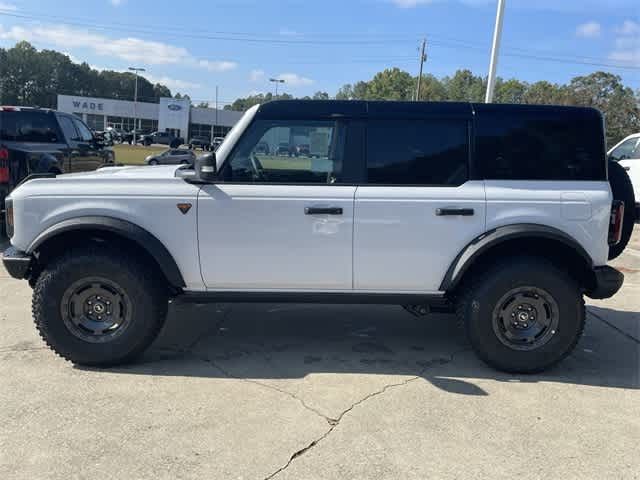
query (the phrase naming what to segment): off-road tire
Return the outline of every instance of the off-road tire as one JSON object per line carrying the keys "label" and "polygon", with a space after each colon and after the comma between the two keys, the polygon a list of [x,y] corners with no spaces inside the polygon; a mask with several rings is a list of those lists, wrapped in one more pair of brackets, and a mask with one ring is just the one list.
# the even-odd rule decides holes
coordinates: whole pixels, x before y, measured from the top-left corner
{"label": "off-road tire", "polygon": [[[125,253],[88,248],[73,250],[54,260],[43,269],[34,286],[32,309],[35,325],[46,344],[60,356],[76,364],[90,366],[111,366],[130,362],[148,347],[157,336],[163,325],[167,314],[168,300],[167,294],[154,269],[132,256]],[[131,300],[131,320],[126,329],[117,337],[105,343],[92,343],[81,339],[72,333],[63,320],[61,309],[62,300],[66,291],[73,283],[89,276],[97,276],[105,278],[118,284]]]}
{"label": "off-road tire", "polygon": [[623,167],[618,162],[609,162],[609,181],[614,199],[625,202],[625,211],[623,221],[621,241],[618,244],[609,246],[609,260],[615,259],[623,252],[630,240],[636,219],[635,216],[635,196],[632,182]]}
{"label": "off-road tire", "polygon": [[[456,314],[476,355],[491,367],[510,373],[536,373],[552,367],[572,352],[581,337],[585,323],[585,310],[583,297],[579,286],[565,271],[560,269],[544,258],[530,257],[521,257],[506,260],[467,280],[462,287],[456,302]],[[532,350],[515,350],[503,344],[494,330],[493,320],[494,310],[503,296],[511,290],[520,287],[529,287],[540,288],[551,295],[558,307],[558,325],[550,339],[544,344]]]}

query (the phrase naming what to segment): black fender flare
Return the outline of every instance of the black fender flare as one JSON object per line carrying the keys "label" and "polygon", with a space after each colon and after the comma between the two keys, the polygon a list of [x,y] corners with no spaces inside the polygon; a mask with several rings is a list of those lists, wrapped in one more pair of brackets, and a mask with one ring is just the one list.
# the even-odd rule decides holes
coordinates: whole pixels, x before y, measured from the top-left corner
{"label": "black fender flare", "polygon": [[31,254],[47,241],[63,233],[74,231],[101,231],[116,234],[134,242],[154,259],[172,287],[180,289],[185,287],[184,279],[173,257],[161,241],[146,230],[128,221],[112,217],[102,216],[83,216],[62,221],[44,230],[29,246],[26,253]]}
{"label": "black fender flare", "polygon": [[520,238],[537,238],[557,241],[573,249],[584,261],[589,268],[593,268],[593,261],[591,257],[581,245],[567,234],[556,228],[539,224],[511,224],[490,230],[472,240],[457,256],[451,264],[440,286],[440,291],[449,291],[455,288],[461,281],[465,273],[483,253],[501,243]]}

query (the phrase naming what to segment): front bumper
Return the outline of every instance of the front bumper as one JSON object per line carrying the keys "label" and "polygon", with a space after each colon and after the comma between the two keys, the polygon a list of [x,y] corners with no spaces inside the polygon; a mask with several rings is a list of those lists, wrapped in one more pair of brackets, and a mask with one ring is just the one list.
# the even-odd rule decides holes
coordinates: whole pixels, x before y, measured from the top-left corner
{"label": "front bumper", "polygon": [[7,271],[13,278],[20,279],[24,279],[28,278],[33,258],[32,256],[20,251],[13,247],[9,247],[4,253],[2,258],[3,264]]}
{"label": "front bumper", "polygon": [[594,287],[586,292],[587,296],[593,299],[604,299],[609,298],[616,294],[620,289],[624,281],[624,274],[610,266],[601,266],[593,268],[594,280]]}

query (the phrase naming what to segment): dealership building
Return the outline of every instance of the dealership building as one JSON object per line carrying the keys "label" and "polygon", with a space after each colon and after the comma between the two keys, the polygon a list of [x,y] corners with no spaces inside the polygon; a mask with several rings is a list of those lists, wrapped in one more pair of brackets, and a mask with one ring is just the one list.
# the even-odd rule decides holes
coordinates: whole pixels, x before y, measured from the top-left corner
{"label": "dealership building", "polygon": [[102,131],[109,127],[128,132],[136,128],[145,133],[156,131],[167,131],[174,135],[187,139],[198,136],[211,139],[215,137],[224,137],[241,116],[241,112],[208,108],[193,107],[188,99],[160,98],[158,103],[137,102],[89,97],[58,95],[57,100],[57,110],[77,115],[85,121],[90,128],[96,131]]}

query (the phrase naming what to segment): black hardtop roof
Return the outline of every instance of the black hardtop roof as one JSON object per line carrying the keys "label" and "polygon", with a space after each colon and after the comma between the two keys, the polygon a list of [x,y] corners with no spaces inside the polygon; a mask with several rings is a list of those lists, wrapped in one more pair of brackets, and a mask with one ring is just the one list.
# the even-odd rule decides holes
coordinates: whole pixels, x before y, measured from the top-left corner
{"label": "black hardtop roof", "polygon": [[546,105],[503,104],[491,104],[460,102],[425,102],[391,101],[333,100],[277,100],[260,105],[256,117],[267,119],[285,119],[289,118],[306,119],[333,117],[404,118],[431,116],[446,117],[470,117],[475,113],[480,115],[484,113],[523,114],[584,115],[591,116],[595,114],[600,117],[600,112],[594,108],[581,107]]}

